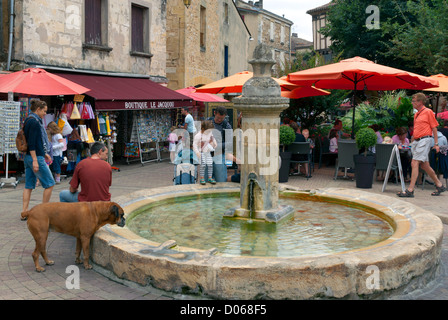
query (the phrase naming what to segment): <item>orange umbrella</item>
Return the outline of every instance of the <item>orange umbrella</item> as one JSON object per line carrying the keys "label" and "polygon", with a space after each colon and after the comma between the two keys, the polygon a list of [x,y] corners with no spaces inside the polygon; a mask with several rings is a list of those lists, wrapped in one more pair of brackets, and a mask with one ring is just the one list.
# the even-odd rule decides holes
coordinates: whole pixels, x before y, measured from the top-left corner
{"label": "orange umbrella", "polygon": [[214,94],[207,93],[197,92],[195,87],[189,87],[185,88],[176,90],[176,92],[183,94],[198,102],[229,102],[229,101],[218,96]]}
{"label": "orange umbrella", "polygon": [[290,82],[286,81],[286,76],[276,79],[274,78],[281,87],[281,96],[286,98],[293,99],[298,99],[302,98],[315,96],[330,95],[331,92],[316,88],[312,86],[299,86]]}
{"label": "orange umbrella", "polygon": [[[200,92],[203,93],[211,93],[215,94],[220,93],[238,93],[242,92],[243,85],[250,79],[253,77],[253,72],[248,71],[244,71],[208,84],[196,89],[196,93]],[[288,81],[283,77],[279,79],[273,78],[280,86],[282,91],[282,96],[295,99],[312,96],[330,94],[330,92],[311,87],[305,88]]]}
{"label": "orange umbrella", "polygon": [[435,75],[428,77],[436,80],[439,82],[439,86],[435,88],[425,89],[425,91],[438,92],[437,97],[436,108],[435,112],[437,117],[446,120],[448,120],[448,111],[444,111],[444,112],[438,114],[439,101],[440,97],[440,92],[448,92],[448,76],[447,76],[443,74],[437,74],[439,75]]}
{"label": "orange umbrella", "polygon": [[350,58],[336,63],[327,65],[297,72],[291,73],[287,76],[287,81],[301,85],[310,85],[314,84],[317,88],[328,89],[357,90],[391,90],[402,89],[423,90],[429,88],[433,88],[438,86],[438,81],[434,79],[409,72],[381,65],[360,57]]}
{"label": "orange umbrella", "polygon": [[293,99],[298,99],[308,97],[318,96],[329,95],[332,93],[312,86],[304,86],[302,87],[297,87],[297,88],[290,91],[281,91],[281,96],[286,98]]}
{"label": "orange umbrella", "polygon": [[437,74],[439,75],[433,75],[428,77],[428,78],[433,79],[439,82],[439,86],[434,88],[426,89],[425,90],[425,91],[442,92],[448,92],[448,76],[441,74]]}
{"label": "orange umbrella", "polygon": [[302,71],[291,73],[287,76],[287,81],[301,85],[310,85],[314,84],[317,88],[328,89],[355,90],[352,99],[353,110],[352,133],[352,138],[354,138],[354,125],[355,113],[354,102],[356,91],[361,90],[390,90],[403,89],[422,90],[438,86],[438,81],[433,79],[405,71],[381,65],[360,57],[350,58],[339,62]]}
{"label": "orange umbrella", "polygon": [[245,82],[246,82],[253,77],[253,73],[249,71],[243,71],[217,81],[205,85],[201,87],[196,89],[196,92],[210,93],[214,94],[229,93],[237,93],[242,92],[242,88]]}
{"label": "orange umbrella", "polygon": [[71,81],[48,72],[39,68],[29,68],[9,74],[1,75],[0,80],[0,91],[5,93],[10,92],[34,95],[50,96],[55,95],[72,95],[85,93],[90,90],[90,89],[77,84]]}

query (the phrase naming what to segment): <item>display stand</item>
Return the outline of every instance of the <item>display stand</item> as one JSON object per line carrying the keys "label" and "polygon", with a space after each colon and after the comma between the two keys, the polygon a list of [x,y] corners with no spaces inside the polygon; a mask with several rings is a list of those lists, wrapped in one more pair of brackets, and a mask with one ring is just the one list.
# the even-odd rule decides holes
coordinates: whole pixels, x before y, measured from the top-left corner
{"label": "display stand", "polygon": [[397,145],[395,145],[392,151],[384,180],[383,186],[382,188],[382,192],[384,192],[388,181],[390,172],[394,159],[394,157],[396,157],[399,171],[399,175],[401,183],[402,191],[403,192],[405,192],[405,185],[403,176],[403,172],[402,168],[400,155],[399,150]]}
{"label": "display stand", "polygon": [[[140,131],[139,126],[137,126],[137,136],[139,148],[140,160],[141,164],[143,165],[146,163],[157,161],[160,161],[160,157],[159,144],[157,140],[155,143],[155,148],[148,147],[144,148],[142,146],[146,143],[149,147],[150,142],[141,142]],[[155,151],[156,153],[156,157],[155,159],[145,160],[144,158],[144,154],[148,154]]]}
{"label": "display stand", "polygon": [[5,154],[6,167],[5,169],[6,177],[0,180],[0,188],[7,184],[11,184],[15,189],[19,181],[14,177],[8,177],[9,169],[9,154],[17,154],[18,152],[17,147],[16,149],[15,139],[20,128],[20,103],[12,101],[0,101],[0,141],[3,141],[0,145],[0,150],[1,154]]}

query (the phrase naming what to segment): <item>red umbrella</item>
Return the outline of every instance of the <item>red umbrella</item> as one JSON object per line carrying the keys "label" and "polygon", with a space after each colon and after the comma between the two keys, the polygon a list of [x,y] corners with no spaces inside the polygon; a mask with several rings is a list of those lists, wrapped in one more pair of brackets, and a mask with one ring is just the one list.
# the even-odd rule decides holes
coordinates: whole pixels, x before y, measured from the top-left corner
{"label": "red umbrella", "polygon": [[[287,81],[301,85],[314,85],[318,88],[327,89],[331,89],[354,90],[352,104],[354,107],[354,98],[357,90],[391,90],[402,89],[423,90],[429,88],[437,87],[439,84],[437,80],[422,76],[409,72],[381,65],[360,57],[350,58],[336,63],[327,65],[297,72],[291,73],[287,76]],[[354,130],[355,108],[353,108],[352,139],[354,137]]]}
{"label": "red umbrella", "polygon": [[175,91],[189,97],[194,100],[198,102],[229,102],[229,101],[218,96],[214,94],[207,93],[197,92],[195,87],[186,87],[188,88],[179,89]]}
{"label": "red umbrella", "polygon": [[77,84],[71,81],[50,73],[40,68],[29,68],[9,74],[1,75],[0,80],[0,91],[5,93],[10,92],[34,95],[50,96],[55,95],[72,95],[85,93],[90,90],[90,89]]}

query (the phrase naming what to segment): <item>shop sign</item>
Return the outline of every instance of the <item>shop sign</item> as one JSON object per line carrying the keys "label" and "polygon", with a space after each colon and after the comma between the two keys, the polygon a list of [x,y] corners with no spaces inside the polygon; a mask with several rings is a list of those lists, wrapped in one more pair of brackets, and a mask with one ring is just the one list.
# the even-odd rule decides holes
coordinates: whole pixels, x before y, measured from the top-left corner
{"label": "shop sign", "polygon": [[142,101],[140,102],[125,102],[125,109],[133,110],[150,109],[170,109],[175,107],[175,105],[174,101]]}

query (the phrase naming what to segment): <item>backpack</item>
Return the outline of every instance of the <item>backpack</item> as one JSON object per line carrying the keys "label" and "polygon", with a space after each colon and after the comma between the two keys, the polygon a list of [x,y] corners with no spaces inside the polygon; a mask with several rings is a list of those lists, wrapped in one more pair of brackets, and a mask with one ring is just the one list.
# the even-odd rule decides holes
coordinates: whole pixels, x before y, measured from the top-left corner
{"label": "backpack", "polygon": [[16,147],[19,152],[26,153],[28,149],[28,147],[24,131],[24,129],[23,129],[25,127],[26,121],[25,122],[22,129],[20,129],[17,134],[15,142],[16,142]]}

